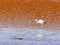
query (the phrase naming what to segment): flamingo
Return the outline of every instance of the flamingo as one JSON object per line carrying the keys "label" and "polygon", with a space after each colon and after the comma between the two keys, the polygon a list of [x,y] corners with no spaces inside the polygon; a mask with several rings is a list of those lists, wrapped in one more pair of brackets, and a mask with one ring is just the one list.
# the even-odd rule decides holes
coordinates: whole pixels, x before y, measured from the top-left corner
{"label": "flamingo", "polygon": [[41,25],[41,28],[44,24],[45,22],[46,24],[45,20],[41,19],[37,20],[39,19],[35,19],[36,23]]}

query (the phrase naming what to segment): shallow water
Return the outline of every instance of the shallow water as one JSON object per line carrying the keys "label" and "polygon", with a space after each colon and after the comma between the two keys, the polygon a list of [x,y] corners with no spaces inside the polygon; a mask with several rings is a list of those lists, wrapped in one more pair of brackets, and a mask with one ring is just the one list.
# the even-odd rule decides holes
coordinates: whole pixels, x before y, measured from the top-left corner
{"label": "shallow water", "polygon": [[24,28],[19,29],[15,28],[0,28],[0,45],[60,45],[60,32],[56,30],[57,31],[50,31],[38,29]]}

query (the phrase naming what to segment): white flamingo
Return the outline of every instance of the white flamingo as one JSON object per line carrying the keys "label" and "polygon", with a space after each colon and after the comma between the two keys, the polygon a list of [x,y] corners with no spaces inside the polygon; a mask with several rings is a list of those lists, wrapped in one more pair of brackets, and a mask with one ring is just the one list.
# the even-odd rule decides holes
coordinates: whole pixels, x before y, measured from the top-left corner
{"label": "white flamingo", "polygon": [[42,28],[43,24],[44,26],[45,20],[39,19],[40,20],[36,19],[35,18],[36,23],[41,25]]}

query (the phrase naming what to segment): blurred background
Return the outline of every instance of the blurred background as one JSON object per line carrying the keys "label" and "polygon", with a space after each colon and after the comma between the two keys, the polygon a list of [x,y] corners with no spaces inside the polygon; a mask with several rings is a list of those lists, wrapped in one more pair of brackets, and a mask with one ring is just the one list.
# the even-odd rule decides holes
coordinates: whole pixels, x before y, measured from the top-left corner
{"label": "blurred background", "polygon": [[43,28],[47,28],[52,29],[50,28],[59,29],[60,25],[60,1],[59,0],[55,1],[57,0],[0,0],[0,27],[39,27],[40,29],[40,24],[35,24],[37,23],[33,20],[38,19],[42,19],[46,21],[46,22],[43,27]]}

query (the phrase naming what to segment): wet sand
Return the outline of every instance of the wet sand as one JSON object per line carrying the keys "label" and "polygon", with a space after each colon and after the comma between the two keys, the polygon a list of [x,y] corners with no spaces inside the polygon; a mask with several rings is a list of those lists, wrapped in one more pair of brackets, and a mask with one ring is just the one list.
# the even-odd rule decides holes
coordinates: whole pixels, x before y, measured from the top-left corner
{"label": "wet sand", "polygon": [[57,30],[53,30],[55,31],[51,30],[53,31],[48,30],[50,31],[42,29],[38,29],[26,28],[0,28],[0,45],[60,45],[60,29],[59,31]]}

